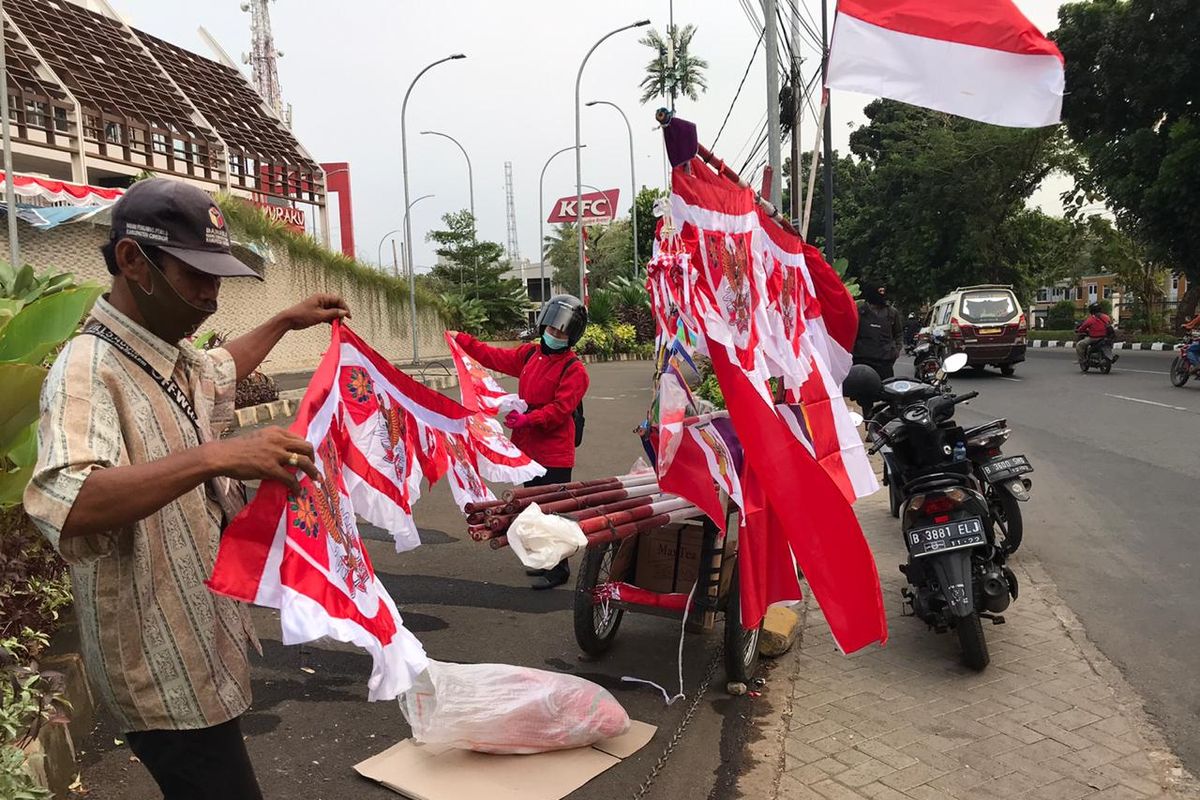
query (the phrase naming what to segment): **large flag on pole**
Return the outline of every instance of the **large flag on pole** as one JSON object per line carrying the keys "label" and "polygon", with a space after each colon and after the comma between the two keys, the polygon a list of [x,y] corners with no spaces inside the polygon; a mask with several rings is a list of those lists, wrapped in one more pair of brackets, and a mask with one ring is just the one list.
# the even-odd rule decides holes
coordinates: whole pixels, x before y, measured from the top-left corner
{"label": "large flag on pole", "polygon": [[1012,127],[1038,127],[1059,124],[1064,90],[1064,61],[1059,49],[1024,16],[1011,0],[974,0],[968,3],[943,0],[839,0],[830,49],[827,87],[884,97],[993,124]]}

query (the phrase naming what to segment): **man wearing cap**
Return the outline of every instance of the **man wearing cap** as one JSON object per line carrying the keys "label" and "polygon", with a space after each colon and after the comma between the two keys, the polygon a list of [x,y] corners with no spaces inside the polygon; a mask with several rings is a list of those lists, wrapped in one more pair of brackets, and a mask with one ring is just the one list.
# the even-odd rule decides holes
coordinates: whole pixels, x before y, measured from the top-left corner
{"label": "man wearing cap", "polygon": [[269,428],[236,438],[218,438],[232,422],[236,381],[252,372],[286,332],[349,316],[341,298],[319,294],[278,314],[221,349],[200,351],[186,341],[215,310],[222,278],[261,277],[234,257],[222,212],[202,190],[180,182],[154,178],[134,184],[113,208],[111,236],[101,251],[113,279],[110,292],[98,300],[81,334],[65,345],[47,377],[42,393],[36,470],[24,496],[26,512],[70,564],[83,653],[92,684],[116,718],[131,748],[168,798],[262,798],[238,725],[251,700],[246,644],[259,647],[245,606],[206,589],[223,527],[245,502],[241,480],[274,478],[298,490],[298,469],[316,477],[310,444],[282,428]]}

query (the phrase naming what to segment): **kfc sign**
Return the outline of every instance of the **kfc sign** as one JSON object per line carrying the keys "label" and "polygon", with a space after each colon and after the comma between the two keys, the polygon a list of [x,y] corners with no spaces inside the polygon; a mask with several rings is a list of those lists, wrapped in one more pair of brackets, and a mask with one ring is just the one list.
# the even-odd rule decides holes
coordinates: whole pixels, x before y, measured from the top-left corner
{"label": "kfc sign", "polygon": [[306,233],[306,221],[305,212],[300,208],[262,203],[255,203],[269,218],[283,223],[290,228],[300,233]]}
{"label": "kfc sign", "polygon": [[619,188],[602,192],[594,192],[582,195],[582,215],[577,210],[577,197],[573,195],[559,199],[553,206],[547,222],[556,223],[576,222],[581,215],[585,224],[598,224],[611,222],[617,213],[619,194]]}

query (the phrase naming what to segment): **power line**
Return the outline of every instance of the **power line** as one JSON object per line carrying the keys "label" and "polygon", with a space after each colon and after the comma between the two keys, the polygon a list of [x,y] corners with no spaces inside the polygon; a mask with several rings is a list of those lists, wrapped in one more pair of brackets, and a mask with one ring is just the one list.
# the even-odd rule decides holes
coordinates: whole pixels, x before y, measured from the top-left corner
{"label": "power line", "polygon": [[743,88],[763,41],[766,29],[760,34],[751,57],[720,128],[709,150],[715,151],[717,143],[730,118],[731,114]]}
{"label": "power line", "polygon": [[[729,161],[731,163],[736,162],[741,156],[752,144],[765,128],[767,115],[765,110],[760,116],[759,120],[752,126],[750,134]],[[760,131],[756,134],[754,131]]]}

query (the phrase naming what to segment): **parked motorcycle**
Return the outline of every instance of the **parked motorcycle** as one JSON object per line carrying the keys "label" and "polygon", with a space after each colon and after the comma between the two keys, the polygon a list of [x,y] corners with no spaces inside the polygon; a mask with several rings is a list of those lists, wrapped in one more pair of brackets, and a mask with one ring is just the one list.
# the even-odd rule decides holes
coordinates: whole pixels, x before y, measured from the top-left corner
{"label": "parked motorcycle", "polygon": [[[1085,359],[1079,362],[1081,372],[1086,373],[1092,368],[1096,368],[1103,374],[1109,374],[1113,365],[1119,357],[1113,353],[1113,345],[1115,337],[1109,336],[1089,345],[1085,354]],[[1077,341],[1085,337],[1078,335]]]}
{"label": "parked motorcycle", "polygon": [[[968,433],[953,421],[955,406],[977,396],[977,391],[956,395],[944,386],[897,379],[881,382],[854,367],[844,390],[848,397],[874,397],[884,408],[872,421],[870,453],[884,452],[885,467],[901,519],[901,528],[908,551],[908,562],[899,568],[909,581],[903,595],[913,614],[941,633],[953,628],[958,637],[966,665],[982,671],[990,661],[981,619],[1003,624],[1002,613],[1018,593],[1017,578],[1005,564],[1008,552],[1002,539],[1004,528],[987,493],[997,483],[1009,488],[1014,480],[1027,492],[1022,473],[1031,469],[1023,456],[991,458],[976,465],[968,456]],[[1007,435],[1006,426],[1000,421],[972,431],[979,458],[989,454]],[[943,361],[941,376],[960,370],[966,363],[966,354],[956,354]]]}
{"label": "parked motorcycle", "polygon": [[919,380],[927,382],[932,382],[941,365],[947,351],[947,348],[944,331],[936,330],[929,334],[928,338],[913,345],[910,353],[914,358],[914,377]]}
{"label": "parked motorcycle", "polygon": [[1199,337],[1193,337],[1179,341],[1176,346],[1176,356],[1173,360],[1170,369],[1170,379],[1173,386],[1182,388],[1192,376],[1200,377],[1200,366],[1192,365],[1187,356],[1187,350]]}

